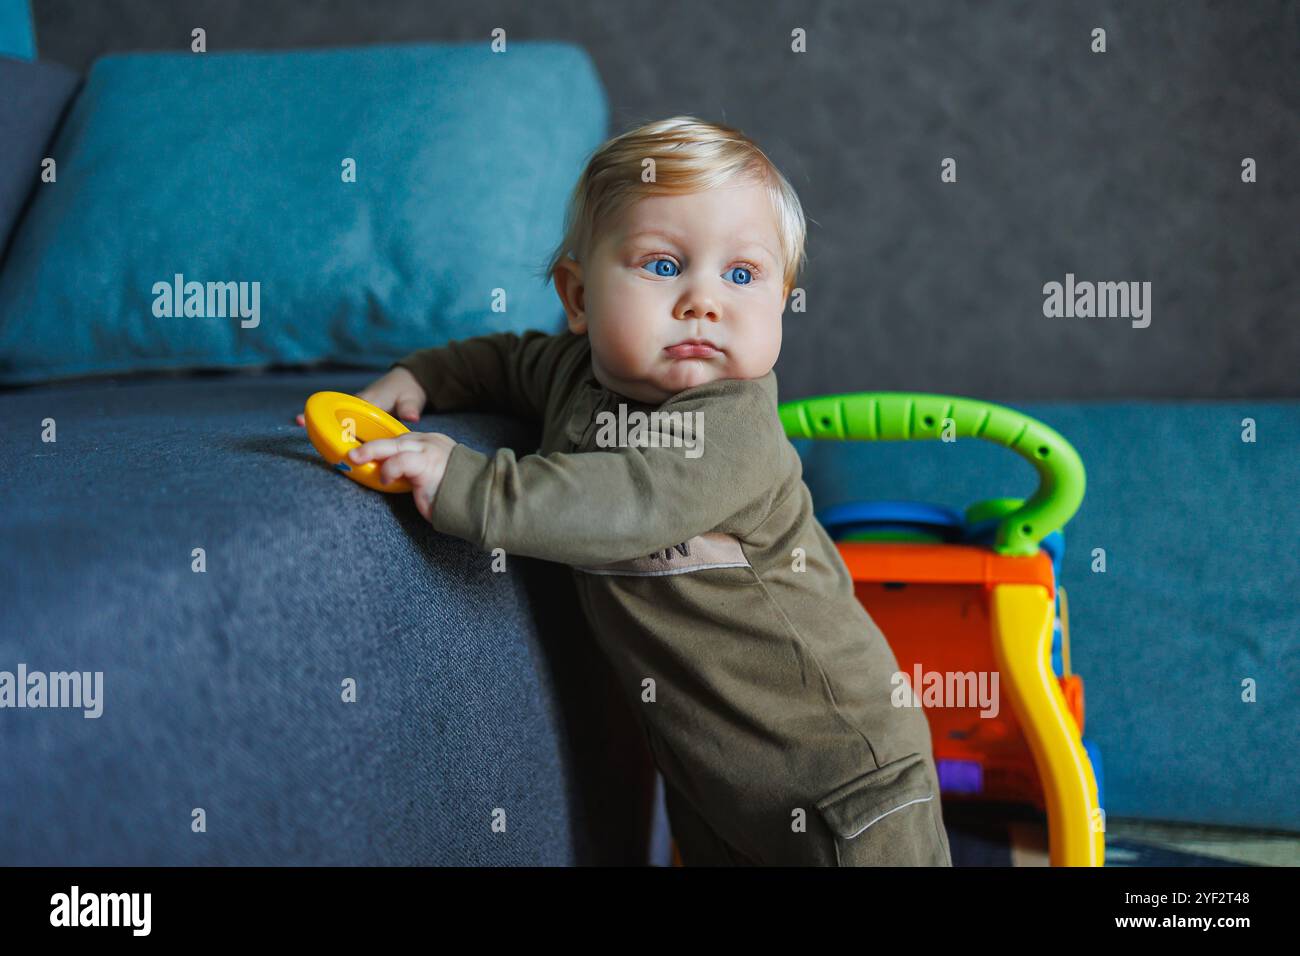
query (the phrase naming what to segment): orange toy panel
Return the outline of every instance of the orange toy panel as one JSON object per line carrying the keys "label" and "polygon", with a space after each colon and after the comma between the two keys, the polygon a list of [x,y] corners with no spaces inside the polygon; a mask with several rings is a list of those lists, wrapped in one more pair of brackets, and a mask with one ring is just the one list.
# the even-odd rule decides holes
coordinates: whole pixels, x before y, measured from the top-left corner
{"label": "orange toy panel", "polygon": [[[998,671],[991,646],[987,592],[981,585],[889,584],[856,581],[855,590],[860,601],[884,633],[901,667],[920,699],[931,728],[935,759],[978,764],[981,768],[980,800],[1030,804],[1045,811],[1036,765],[1011,706],[993,680]],[[927,694],[941,693],[940,706],[933,706]],[[949,680],[949,675],[973,675],[965,681]],[[945,795],[945,799],[962,799],[960,794]],[[989,706],[981,704],[981,690]]]}
{"label": "orange toy panel", "polygon": [[841,541],[837,546],[854,580],[882,582],[890,581],[941,584],[980,584],[990,587],[997,584],[1039,584],[1047,589],[1049,597],[1055,598],[1055,581],[1050,557],[1041,551],[1031,557],[1016,557],[1000,555],[978,546],[905,542],[863,542]]}
{"label": "orange toy panel", "polygon": [[[1054,595],[1054,576],[1050,558],[1044,552],[1030,557],[1004,557],[979,547],[905,542],[838,542],[839,549],[854,580],[858,598],[886,636],[901,668],[920,698],[931,727],[935,758],[980,766],[980,800],[1027,804],[1046,809],[1036,764],[1008,699],[994,681],[999,676],[990,639],[989,591],[995,584],[1038,584]],[[940,706],[926,705],[936,693]],[[963,794],[951,793],[944,799],[962,799]]]}

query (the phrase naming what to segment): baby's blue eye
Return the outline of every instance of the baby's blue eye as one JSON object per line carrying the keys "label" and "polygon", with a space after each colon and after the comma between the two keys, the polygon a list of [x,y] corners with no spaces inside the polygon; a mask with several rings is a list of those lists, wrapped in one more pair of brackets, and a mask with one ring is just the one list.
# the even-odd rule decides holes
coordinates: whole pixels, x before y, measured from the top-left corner
{"label": "baby's blue eye", "polygon": [[652,271],[661,276],[675,276],[677,274],[677,266],[671,260],[660,258],[647,263],[642,267]]}
{"label": "baby's blue eye", "polygon": [[752,275],[749,270],[743,267],[735,267],[724,274],[724,276],[732,272],[738,273],[737,277],[733,280],[739,285],[747,284],[752,281]]}

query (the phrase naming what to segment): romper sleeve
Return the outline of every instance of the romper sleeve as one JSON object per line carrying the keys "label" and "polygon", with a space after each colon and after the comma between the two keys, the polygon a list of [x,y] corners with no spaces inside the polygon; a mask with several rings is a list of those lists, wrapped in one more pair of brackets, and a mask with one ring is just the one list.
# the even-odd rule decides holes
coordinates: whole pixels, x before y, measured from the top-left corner
{"label": "romper sleeve", "polygon": [[416,351],[396,361],[392,367],[404,367],[414,375],[428,397],[427,411],[442,412],[469,409],[499,412],[536,422],[543,417],[549,392],[555,378],[557,363],[577,336],[569,331],[553,334],[530,330],[520,334],[509,332],[493,333],[450,342],[442,346]]}
{"label": "romper sleeve", "polygon": [[780,456],[789,450],[773,399],[753,380],[726,380],[688,389],[658,408],[660,412],[698,413],[695,436],[701,454],[691,458],[686,447],[673,447],[672,436],[687,437],[680,423],[665,418],[646,432],[658,431],[660,448],[649,442],[606,450],[517,457],[512,449],[500,449],[490,456],[462,444],[454,446],[430,512],[430,521],[437,530],[465,539],[484,551],[501,547],[508,553],[573,565],[608,563],[642,556],[712,530],[756,503],[775,496]]}

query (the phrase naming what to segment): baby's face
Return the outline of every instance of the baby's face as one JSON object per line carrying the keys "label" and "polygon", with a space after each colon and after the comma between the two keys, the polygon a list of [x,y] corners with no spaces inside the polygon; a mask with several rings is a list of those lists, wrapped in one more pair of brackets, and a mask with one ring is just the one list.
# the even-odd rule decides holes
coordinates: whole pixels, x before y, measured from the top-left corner
{"label": "baby's face", "polygon": [[[682,195],[648,197],[635,203],[599,238],[586,263],[567,261],[555,277],[573,331],[590,335],[594,373],[603,386],[639,401],[658,404],[684,389],[722,379],[760,378],[773,368],[781,346],[782,316],[786,294],[775,216],[768,196],[759,185],[742,185]],[[677,345],[691,339],[707,340],[713,347]]]}

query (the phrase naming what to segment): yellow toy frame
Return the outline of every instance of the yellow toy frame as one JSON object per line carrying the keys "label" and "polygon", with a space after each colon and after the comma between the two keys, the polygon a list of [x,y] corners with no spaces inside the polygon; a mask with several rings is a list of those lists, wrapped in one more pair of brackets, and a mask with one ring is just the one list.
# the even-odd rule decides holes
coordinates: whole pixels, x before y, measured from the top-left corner
{"label": "yellow toy frame", "polygon": [[339,471],[360,484],[377,491],[388,493],[411,492],[411,486],[404,477],[385,485],[380,482],[378,461],[355,465],[345,460],[349,451],[365,442],[383,438],[395,438],[411,430],[388,413],[374,405],[353,395],[332,391],[321,391],[310,396],[306,403],[304,417],[308,437],[319,454]]}

